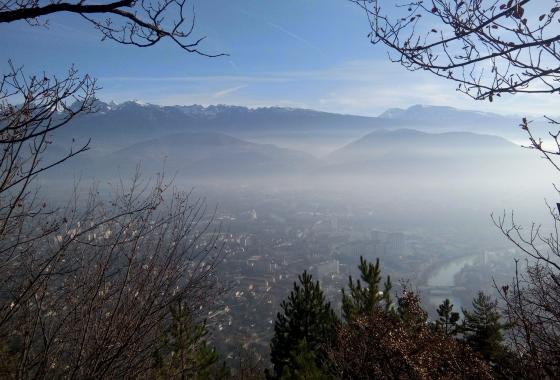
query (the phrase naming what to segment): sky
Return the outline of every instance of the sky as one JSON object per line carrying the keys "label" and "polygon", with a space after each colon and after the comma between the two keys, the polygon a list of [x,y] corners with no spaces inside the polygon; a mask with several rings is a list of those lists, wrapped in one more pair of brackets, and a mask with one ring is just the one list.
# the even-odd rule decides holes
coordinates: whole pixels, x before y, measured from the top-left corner
{"label": "sky", "polygon": [[214,104],[229,104],[253,107],[276,106],[307,108],[332,112],[376,116],[389,108],[398,107],[403,108],[416,104],[439,105],[509,114],[541,115],[558,113],[556,96],[527,95],[505,96],[492,103],[473,100],[455,90],[454,84],[424,72],[409,72],[398,64],[390,62],[385,46],[371,44],[368,39],[369,24],[362,10],[348,0],[199,0],[192,2],[197,16],[194,34],[198,37],[207,36],[200,48],[207,53],[228,53],[225,57],[209,58],[187,53],[167,40],[151,48],[138,48],[101,40],[100,34],[79,16],[67,14],[49,16],[49,27],[31,27],[23,22],[0,25],[0,66],[4,71],[9,59],[29,73],[61,73],[72,64],[82,72],[94,76],[102,88],[97,95],[102,100],[119,102],[134,100],[163,105]]}

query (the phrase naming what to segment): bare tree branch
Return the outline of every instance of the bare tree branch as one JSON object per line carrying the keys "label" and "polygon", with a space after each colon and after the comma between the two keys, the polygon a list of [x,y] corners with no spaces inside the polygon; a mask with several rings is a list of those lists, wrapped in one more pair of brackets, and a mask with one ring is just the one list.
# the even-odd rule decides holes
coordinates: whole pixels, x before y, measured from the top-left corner
{"label": "bare tree branch", "polygon": [[[410,70],[426,70],[436,75],[458,83],[458,90],[476,99],[490,99],[503,93],[558,93],[560,89],[560,36],[556,27],[560,13],[559,2],[555,0],[545,1],[517,0],[513,1],[483,0],[460,1],[456,0],[411,1],[400,3],[378,0],[350,0],[365,11],[371,27],[371,43],[381,43],[389,47],[397,55],[391,58]],[[385,8],[395,8],[388,13]],[[531,6],[530,12],[524,10]]]}
{"label": "bare tree branch", "polygon": [[[443,0],[394,2],[378,0],[350,0],[365,11],[371,27],[370,42],[385,44],[393,52],[392,60],[411,70],[424,70],[458,83],[458,90],[476,99],[493,101],[494,97],[502,94],[533,93],[560,94],[560,35],[557,30],[560,19],[560,0]],[[516,260],[516,273],[510,285],[495,284],[504,305],[504,312],[510,323],[510,339],[527,378],[557,378],[560,368],[560,204],[548,205],[553,222],[550,231],[533,222],[527,229],[517,223],[513,215],[492,215],[493,222],[510,242],[525,255],[524,271],[519,271],[519,260]],[[548,142],[534,135],[527,118],[523,118],[520,126],[527,134],[529,143],[526,147],[539,153],[556,171],[560,173],[560,131],[549,131]],[[545,118],[556,127],[559,123],[549,116]]]}
{"label": "bare tree branch", "polygon": [[42,5],[36,0],[0,0],[0,24],[18,21],[25,21],[32,25],[41,25],[41,19],[47,16],[63,12],[79,15],[92,24],[102,35],[103,40],[108,39],[122,44],[143,47],[148,47],[154,45],[165,38],[172,40],[175,44],[185,51],[209,57],[216,57],[226,55],[222,53],[214,54],[207,53],[200,49],[200,44],[205,38],[194,38],[193,34],[196,20],[196,14],[193,6],[190,18],[186,16],[188,5],[187,0],[166,0],[162,1],[146,0],[133,1],[127,0],[99,3],[92,3],[82,0],[74,2],[50,1],[46,5]]}

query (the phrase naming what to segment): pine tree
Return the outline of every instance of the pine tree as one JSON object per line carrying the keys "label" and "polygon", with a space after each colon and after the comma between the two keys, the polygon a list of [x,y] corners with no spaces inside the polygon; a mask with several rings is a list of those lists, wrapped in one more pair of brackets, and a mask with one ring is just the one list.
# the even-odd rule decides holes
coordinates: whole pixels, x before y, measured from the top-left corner
{"label": "pine tree", "polygon": [[161,343],[154,354],[155,364],[153,378],[170,379],[170,378],[203,380],[228,378],[229,372],[224,363],[220,362],[220,358],[215,348],[209,346],[207,342],[208,331],[205,322],[200,323],[196,322],[187,306],[182,303],[178,303],[170,308],[172,319],[171,323],[161,338]]}
{"label": "pine tree", "polygon": [[284,380],[329,380],[331,377],[322,369],[317,366],[316,354],[311,350],[310,350],[306,340],[304,339],[290,352],[290,356],[292,365],[284,369],[281,379]]}
{"label": "pine tree", "polygon": [[392,286],[389,275],[385,281],[383,291],[380,289],[381,277],[381,273],[379,259],[377,259],[375,264],[370,263],[361,256],[359,267],[361,279],[354,282],[352,276],[349,276],[349,281],[348,285],[349,291],[348,295],[342,288],[342,309],[344,319],[349,322],[359,316],[368,316],[381,309],[383,304],[386,311],[390,310],[391,306],[390,290]]}
{"label": "pine tree", "polygon": [[504,340],[502,332],[505,326],[500,321],[501,317],[497,307],[497,301],[492,301],[491,297],[480,291],[477,297],[473,300],[472,305],[473,309],[472,312],[463,309],[464,319],[461,329],[466,343],[483,356],[489,362],[494,365],[502,360],[506,352],[503,342]]}
{"label": "pine tree", "polygon": [[[330,305],[326,300],[318,282],[313,282],[312,277],[309,273],[305,272],[298,277],[300,283],[294,282],[294,288],[287,299],[281,303],[282,312],[278,313],[275,325],[275,334],[271,341],[271,361],[273,365],[272,373],[267,370],[267,379],[281,379],[287,371],[292,374],[300,368],[301,358],[308,358],[311,353],[315,362],[316,368],[327,373],[326,349],[335,337],[338,320]],[[295,356],[293,351],[299,348],[299,352]],[[302,348],[309,352],[301,352]],[[305,341],[303,347],[301,341]]]}
{"label": "pine tree", "polygon": [[437,310],[438,318],[435,323],[435,328],[449,336],[456,336],[458,333],[458,323],[460,319],[459,313],[453,311],[453,306],[449,299],[445,299],[439,306]]}

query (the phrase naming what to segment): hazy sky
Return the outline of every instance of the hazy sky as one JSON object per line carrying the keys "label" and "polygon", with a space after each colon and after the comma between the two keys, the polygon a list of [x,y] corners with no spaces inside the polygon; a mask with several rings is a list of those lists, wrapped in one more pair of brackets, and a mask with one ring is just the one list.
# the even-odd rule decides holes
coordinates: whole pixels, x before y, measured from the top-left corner
{"label": "hazy sky", "polygon": [[0,26],[1,39],[0,46],[2,68],[10,58],[18,65],[24,65],[28,72],[45,71],[49,73],[59,72],[73,63],[80,70],[96,77],[103,88],[97,95],[102,99],[120,101],[135,99],[158,104],[233,104],[251,106],[275,105],[310,108],[335,112],[376,115],[390,107],[405,107],[415,104],[445,105],[510,114],[557,114],[557,96],[508,96],[494,103],[474,101],[456,91],[453,84],[422,72],[408,72],[400,66],[389,61],[384,47],[371,45],[366,36],[369,30],[367,19],[359,8],[345,0],[194,0],[197,16],[196,36],[208,36],[202,47],[208,53],[226,52],[231,56],[211,59],[186,53],[167,41],[148,49],[123,46],[107,41],[101,43],[99,34],[78,16],[66,15],[50,17],[50,29],[32,28],[23,22]]}

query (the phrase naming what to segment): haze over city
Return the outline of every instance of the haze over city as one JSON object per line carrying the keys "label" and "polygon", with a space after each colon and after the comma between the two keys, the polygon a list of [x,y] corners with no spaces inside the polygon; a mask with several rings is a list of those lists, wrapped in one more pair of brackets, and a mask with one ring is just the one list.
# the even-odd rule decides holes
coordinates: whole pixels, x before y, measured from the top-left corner
{"label": "haze over city", "polygon": [[[0,69],[4,75],[0,85],[0,239],[0,336],[0,378],[174,378],[301,379],[438,378],[555,378],[560,368],[554,348],[560,345],[557,335],[558,189],[554,186],[560,153],[557,131],[560,35],[558,1],[461,1],[407,2],[346,0],[224,1],[22,1],[0,0]],[[375,330],[395,332],[381,337]]]}

